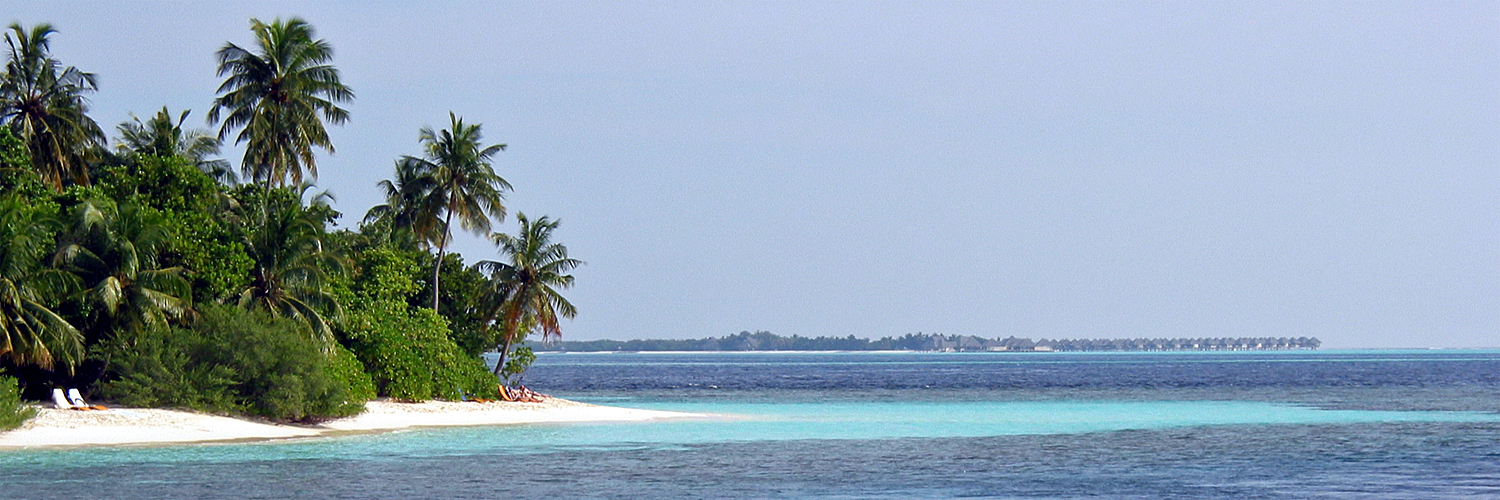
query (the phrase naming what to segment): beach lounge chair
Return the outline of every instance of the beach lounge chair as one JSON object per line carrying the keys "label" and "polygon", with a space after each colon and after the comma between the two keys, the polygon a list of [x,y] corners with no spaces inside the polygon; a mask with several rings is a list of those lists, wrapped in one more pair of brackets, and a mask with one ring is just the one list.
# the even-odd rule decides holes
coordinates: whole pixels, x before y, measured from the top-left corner
{"label": "beach lounge chair", "polygon": [[61,388],[54,388],[52,391],[52,398],[57,409],[70,409],[74,406],[68,401]]}
{"label": "beach lounge chair", "polygon": [[85,410],[107,410],[107,408],[103,406],[87,404],[76,388],[70,388],[67,392],[68,399],[71,403],[74,409]]}

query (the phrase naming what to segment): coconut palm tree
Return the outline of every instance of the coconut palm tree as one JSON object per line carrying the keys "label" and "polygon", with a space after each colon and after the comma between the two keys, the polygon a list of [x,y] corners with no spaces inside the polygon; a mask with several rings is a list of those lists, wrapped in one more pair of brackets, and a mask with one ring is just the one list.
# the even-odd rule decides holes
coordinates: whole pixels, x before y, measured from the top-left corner
{"label": "coconut palm tree", "polygon": [[437,228],[438,217],[434,209],[439,208],[424,202],[434,186],[434,178],[427,174],[424,162],[398,160],[395,165],[396,179],[381,180],[377,185],[384,194],[386,202],[371,208],[363,220],[364,225],[388,224],[393,231],[399,233],[406,233],[406,237],[414,237],[417,242],[428,244],[437,240],[434,233]]}
{"label": "coconut palm tree", "polygon": [[40,177],[57,190],[61,190],[65,180],[87,185],[88,179],[85,157],[90,149],[105,142],[101,128],[86,114],[88,109],[83,94],[97,90],[94,74],[63,66],[49,54],[50,35],[56,31],[48,24],[43,23],[28,30],[17,24],[11,24],[4,38],[10,50],[0,82],[0,120],[6,124],[26,143]]}
{"label": "coconut palm tree", "polygon": [[475,265],[489,275],[493,287],[488,296],[489,316],[498,333],[500,359],[496,366],[497,376],[504,365],[511,346],[538,330],[546,341],[561,336],[559,318],[574,318],[577,310],[559,291],[571,287],[575,279],[568,273],[584,263],[568,257],[566,246],[551,241],[551,234],[560,223],[545,216],[532,222],[523,214],[518,214],[519,231],[517,237],[501,233],[493,234],[492,239],[508,262],[483,261]]}
{"label": "coconut palm tree", "polygon": [[218,95],[208,115],[209,124],[219,124],[218,137],[221,141],[238,129],[234,144],[246,143],[242,167],[245,180],[264,183],[266,192],[273,186],[301,185],[305,174],[314,179],[318,174],[313,152],[315,146],[334,152],[323,121],[339,124],[347,122],[348,112],[335,104],[352,100],[354,93],[340,82],[339,71],[327,63],[333,58],[331,46],[315,36],[314,29],[299,17],[284,21],[278,19],[268,24],[252,18],[251,23],[257,46],[254,52],[229,42],[217,52],[219,76],[227,77],[217,90]]}
{"label": "coconut palm tree", "polygon": [[301,200],[311,184],[304,184],[298,191],[278,190],[279,195],[271,200],[275,206],[265,212],[269,215],[260,227],[253,229],[248,237],[247,246],[253,262],[251,282],[238,296],[237,303],[241,308],[263,310],[305,323],[311,333],[331,347],[334,341],[327,316],[339,317],[341,308],[328,289],[328,273],[341,271],[344,267],[342,259],[325,249],[324,241],[325,229],[322,212],[331,197],[325,193],[312,197],[311,206],[303,206]]}
{"label": "coconut palm tree", "polygon": [[[492,219],[498,221],[504,219],[503,193],[511,188],[509,183],[495,173],[490,163],[491,158],[507,146],[500,144],[482,146],[481,124],[468,125],[450,111],[450,129],[435,131],[430,127],[421,128],[419,137],[425,150],[425,158],[406,156],[400,160],[410,165],[398,167],[398,173],[409,168],[415,176],[428,178],[421,181],[430,185],[414,213],[418,214],[412,228],[419,234],[436,240],[433,244],[438,250],[432,277],[432,309],[437,311],[439,304],[440,269],[451,234],[453,218],[457,215],[461,228],[477,234],[489,234]],[[440,213],[444,214],[439,222],[435,217]]]}
{"label": "coconut palm tree", "polygon": [[180,157],[191,161],[204,173],[226,185],[238,184],[238,179],[231,169],[228,160],[209,158],[219,154],[221,141],[205,131],[191,129],[185,130],[181,127],[191,110],[184,110],[174,121],[165,105],[156,115],[144,122],[132,115],[132,121],[121,123],[117,128],[121,136],[117,148],[123,155],[139,154]]}
{"label": "coconut palm tree", "polygon": [[179,318],[189,310],[191,297],[190,286],[181,267],[158,267],[158,255],[171,236],[166,227],[146,211],[130,203],[117,205],[107,200],[80,203],[72,212],[69,231],[64,234],[53,260],[54,266],[71,273],[82,286],[78,297],[90,313],[93,329],[90,334],[96,339],[115,332],[132,331],[144,326],[159,325],[170,319]]}
{"label": "coconut palm tree", "polygon": [[18,196],[7,196],[0,200],[0,355],[13,363],[69,372],[83,357],[83,338],[79,331],[46,305],[48,298],[58,295],[65,283],[59,271],[42,267],[42,258],[54,248],[52,238],[56,228],[52,221],[38,215]]}

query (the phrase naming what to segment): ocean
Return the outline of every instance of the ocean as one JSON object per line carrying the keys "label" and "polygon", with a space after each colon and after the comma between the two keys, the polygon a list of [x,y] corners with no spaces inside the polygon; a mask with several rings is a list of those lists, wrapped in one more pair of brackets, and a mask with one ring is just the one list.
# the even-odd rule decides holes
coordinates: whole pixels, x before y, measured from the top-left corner
{"label": "ocean", "polygon": [[1500,498],[1500,351],[1486,350],[1100,353],[543,353],[526,379],[529,387],[556,396],[607,405],[716,414],[713,418],[605,424],[560,424],[434,429],[262,443],[0,452],[0,498],[369,498],[406,500],[472,498],[806,498],[1407,499]]}

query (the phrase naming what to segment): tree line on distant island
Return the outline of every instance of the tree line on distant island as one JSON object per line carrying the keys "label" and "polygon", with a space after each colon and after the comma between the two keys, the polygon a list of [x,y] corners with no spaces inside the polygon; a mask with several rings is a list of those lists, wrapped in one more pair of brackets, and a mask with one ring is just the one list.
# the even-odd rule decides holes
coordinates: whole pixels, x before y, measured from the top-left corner
{"label": "tree line on distant island", "polygon": [[[356,229],[338,229],[331,196],[311,190],[318,173],[314,150],[334,151],[325,124],[342,124],[351,117],[342,106],[355,97],[331,62],[333,49],[302,19],[250,21],[253,44],[226,43],[215,53],[222,82],[206,115],[213,131],[186,127],[187,110],[174,114],[164,107],[149,119],[120,123],[113,142],[89,115],[86,96],[98,90],[95,75],[64,64],[51,53],[52,26],[11,24],[6,32],[0,87],[0,427],[13,424],[17,398],[43,399],[53,387],[73,387],[130,406],[179,407],[296,421],[350,415],[375,396],[412,400],[496,397],[498,379],[524,371],[530,351],[516,348],[529,334],[557,337],[559,318],[574,317],[575,309],[559,292],[572,284],[571,270],[582,264],[551,238],[557,220],[516,214],[520,229],[514,236],[490,230],[507,215],[503,197],[512,188],[490,165],[503,144],[484,144],[480,126],[449,112],[447,128],[414,130],[418,154],[396,157],[391,178],[378,183],[386,202],[369,210]],[[467,265],[448,249],[458,228],[493,240],[498,259]],[[226,139],[245,147],[238,174],[219,153]],[[502,355],[492,372],[479,355],[494,349]]]}
{"label": "tree line on distant island", "polygon": [[1188,338],[1085,339],[1033,340],[1026,338],[986,339],[982,337],[917,333],[874,340],[855,337],[804,337],[797,335],[786,337],[764,331],[742,333],[714,338],[690,339],[673,339],[564,341],[536,347],[536,351],[578,352],[681,351],[873,351],[896,350],[902,351],[981,352],[1148,351],[1213,351],[1314,349],[1320,346],[1319,339],[1306,337]]}

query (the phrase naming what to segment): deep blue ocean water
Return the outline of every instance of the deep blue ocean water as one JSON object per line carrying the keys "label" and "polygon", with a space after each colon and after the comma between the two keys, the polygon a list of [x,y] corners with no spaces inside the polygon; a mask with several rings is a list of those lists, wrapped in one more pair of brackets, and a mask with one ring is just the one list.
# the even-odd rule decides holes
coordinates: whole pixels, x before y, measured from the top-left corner
{"label": "deep blue ocean water", "polygon": [[0,452],[0,498],[380,498],[403,499],[502,498],[1379,498],[1386,499],[1500,498],[1500,351],[1317,351],[1209,353],[648,353],[541,354],[527,384],[552,395],[602,404],[717,414],[715,418],[631,423],[452,428],[253,444]]}

